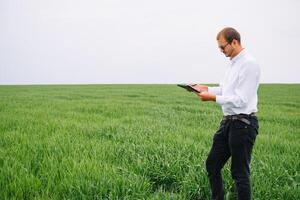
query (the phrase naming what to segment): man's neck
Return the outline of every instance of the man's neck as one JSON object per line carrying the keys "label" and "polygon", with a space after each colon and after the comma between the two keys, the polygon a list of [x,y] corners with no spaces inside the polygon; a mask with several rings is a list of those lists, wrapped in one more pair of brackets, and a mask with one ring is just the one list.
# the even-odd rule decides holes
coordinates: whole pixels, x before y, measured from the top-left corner
{"label": "man's neck", "polygon": [[230,58],[231,60],[241,52],[244,48],[240,47],[241,48],[236,49],[235,53],[234,51]]}

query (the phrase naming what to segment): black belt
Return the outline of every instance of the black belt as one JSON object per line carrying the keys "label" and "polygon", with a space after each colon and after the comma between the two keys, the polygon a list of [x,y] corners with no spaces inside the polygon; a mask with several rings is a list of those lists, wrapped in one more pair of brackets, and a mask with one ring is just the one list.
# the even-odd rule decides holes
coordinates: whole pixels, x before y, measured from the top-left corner
{"label": "black belt", "polygon": [[249,114],[243,114],[231,115],[223,116],[223,120],[238,120],[243,122],[249,125],[251,124],[250,120],[248,119],[251,117],[257,116],[256,115],[255,113],[251,113]]}

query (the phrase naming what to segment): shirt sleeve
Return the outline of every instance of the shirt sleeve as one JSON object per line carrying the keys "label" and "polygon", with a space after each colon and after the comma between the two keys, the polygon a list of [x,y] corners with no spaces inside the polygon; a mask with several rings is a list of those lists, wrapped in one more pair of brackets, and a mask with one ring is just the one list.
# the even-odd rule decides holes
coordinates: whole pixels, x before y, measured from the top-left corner
{"label": "shirt sleeve", "polygon": [[258,64],[252,61],[253,62],[248,62],[243,65],[240,72],[239,71],[237,87],[236,86],[232,95],[223,96],[221,95],[216,95],[216,102],[221,105],[226,105],[239,108],[240,107],[244,107],[248,102],[251,97],[256,94],[258,85],[259,84],[260,72]]}
{"label": "shirt sleeve", "polygon": [[216,95],[221,95],[222,93],[222,87],[220,86],[216,87],[208,87],[208,92],[211,93],[212,93]]}

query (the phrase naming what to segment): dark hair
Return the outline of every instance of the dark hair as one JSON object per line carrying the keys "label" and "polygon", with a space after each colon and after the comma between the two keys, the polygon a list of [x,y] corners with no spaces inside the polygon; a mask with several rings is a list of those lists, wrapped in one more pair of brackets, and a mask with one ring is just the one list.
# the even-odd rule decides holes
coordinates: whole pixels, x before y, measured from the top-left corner
{"label": "dark hair", "polygon": [[217,40],[219,40],[220,37],[223,36],[225,40],[229,43],[233,43],[231,42],[235,39],[237,40],[239,44],[241,44],[241,40],[240,35],[234,28],[230,27],[227,27],[225,28],[219,32],[217,36]]}

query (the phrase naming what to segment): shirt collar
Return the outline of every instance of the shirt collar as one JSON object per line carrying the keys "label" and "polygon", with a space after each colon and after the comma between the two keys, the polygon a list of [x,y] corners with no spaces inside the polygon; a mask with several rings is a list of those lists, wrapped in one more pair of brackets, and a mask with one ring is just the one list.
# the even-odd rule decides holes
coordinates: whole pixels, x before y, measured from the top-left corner
{"label": "shirt collar", "polygon": [[232,65],[236,63],[240,58],[244,57],[244,56],[246,53],[247,52],[243,49],[241,52],[231,59],[230,58],[231,62]]}

